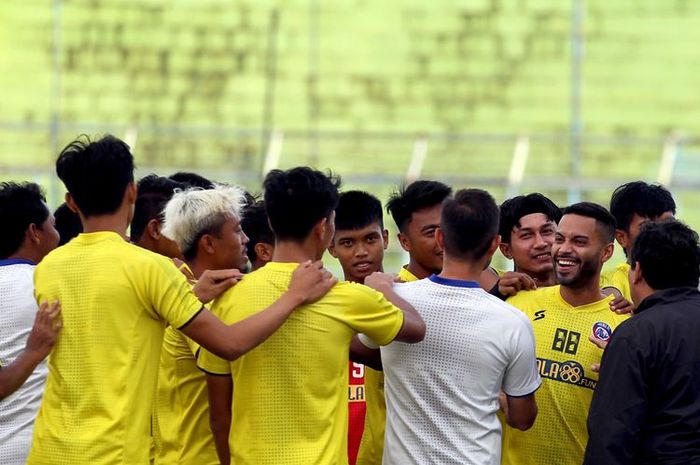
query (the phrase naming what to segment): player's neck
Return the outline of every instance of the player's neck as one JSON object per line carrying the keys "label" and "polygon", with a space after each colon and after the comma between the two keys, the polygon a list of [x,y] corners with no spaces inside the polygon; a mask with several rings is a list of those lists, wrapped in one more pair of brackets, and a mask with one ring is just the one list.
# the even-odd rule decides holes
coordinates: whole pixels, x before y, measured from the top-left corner
{"label": "player's neck", "polygon": [[27,247],[23,244],[15,253],[7,257],[8,260],[12,259],[17,260],[26,260],[30,261],[35,264],[39,263],[43,257],[35,249],[34,251],[31,247]]}
{"label": "player's neck", "polygon": [[114,232],[125,238],[128,225],[128,221],[125,215],[117,213],[116,214],[93,216],[85,218],[82,218],[83,228],[83,232],[87,233],[104,232]]}
{"label": "player's neck", "polygon": [[430,276],[435,272],[426,268],[417,263],[412,257],[406,267],[407,270],[417,278],[420,280]]}
{"label": "player's neck", "polygon": [[549,287],[557,284],[556,274],[553,270],[549,272],[541,273],[530,273],[526,271],[519,269],[516,265],[515,270],[516,272],[520,272],[526,274],[535,279],[538,287]]}
{"label": "player's neck", "polygon": [[301,263],[310,260],[316,261],[321,259],[324,249],[320,251],[316,244],[311,241],[307,240],[303,242],[290,241],[286,240],[281,240],[276,243],[272,259],[273,262]]}
{"label": "player's neck", "polygon": [[199,260],[197,258],[190,260],[186,260],[186,264],[190,269],[195,279],[199,279],[200,277],[206,270],[216,268],[209,264],[204,260]]}
{"label": "player's neck", "polygon": [[443,268],[439,275],[440,277],[448,279],[466,281],[472,281],[479,282],[485,264],[481,261],[477,262],[470,262],[457,260],[445,254],[443,264]]}
{"label": "player's neck", "polygon": [[560,286],[560,293],[562,298],[569,304],[575,307],[586,305],[596,302],[605,298],[600,289],[599,281],[601,276],[597,275],[596,278],[585,285],[580,287],[576,287]]}

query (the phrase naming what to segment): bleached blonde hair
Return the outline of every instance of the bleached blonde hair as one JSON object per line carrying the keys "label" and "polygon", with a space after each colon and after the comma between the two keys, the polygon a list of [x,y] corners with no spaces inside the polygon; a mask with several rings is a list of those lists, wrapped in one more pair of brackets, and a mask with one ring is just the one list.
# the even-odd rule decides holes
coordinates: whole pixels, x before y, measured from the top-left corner
{"label": "bleached blonde hair", "polygon": [[245,190],[237,186],[218,185],[211,189],[193,188],[176,192],[166,206],[164,210],[164,226],[161,233],[175,241],[186,258],[194,257],[196,242],[202,234],[214,231],[220,227],[226,220],[232,217],[242,219],[242,212],[246,202]]}

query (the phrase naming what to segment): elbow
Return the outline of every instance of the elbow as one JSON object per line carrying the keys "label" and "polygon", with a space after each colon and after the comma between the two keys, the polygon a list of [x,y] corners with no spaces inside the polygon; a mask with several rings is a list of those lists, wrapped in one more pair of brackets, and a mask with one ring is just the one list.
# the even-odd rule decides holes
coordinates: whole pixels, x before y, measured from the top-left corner
{"label": "elbow", "polygon": [[426,325],[424,321],[420,318],[411,322],[407,322],[403,330],[400,338],[396,339],[406,343],[418,343],[424,340],[426,333]]}
{"label": "elbow", "polygon": [[533,426],[537,416],[537,408],[530,412],[526,415],[522,415],[516,418],[509,418],[507,422],[509,426],[510,426],[521,431],[525,431],[530,429]]}
{"label": "elbow", "polygon": [[230,341],[226,348],[218,355],[222,358],[228,361],[234,361],[241,357],[245,352],[238,344],[233,341]]}

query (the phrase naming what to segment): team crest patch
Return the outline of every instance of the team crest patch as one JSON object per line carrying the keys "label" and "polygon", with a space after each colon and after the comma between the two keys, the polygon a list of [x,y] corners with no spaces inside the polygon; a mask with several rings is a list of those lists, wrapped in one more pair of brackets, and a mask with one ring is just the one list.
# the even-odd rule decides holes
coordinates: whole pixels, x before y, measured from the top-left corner
{"label": "team crest patch", "polygon": [[603,322],[596,322],[593,326],[593,333],[594,337],[602,341],[608,341],[612,335],[612,331],[611,327],[607,324]]}

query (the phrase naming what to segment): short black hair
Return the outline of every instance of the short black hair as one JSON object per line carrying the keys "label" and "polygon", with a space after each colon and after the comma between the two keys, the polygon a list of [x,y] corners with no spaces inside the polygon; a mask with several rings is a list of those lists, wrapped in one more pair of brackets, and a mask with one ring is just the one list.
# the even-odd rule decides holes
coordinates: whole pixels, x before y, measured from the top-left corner
{"label": "short black hair", "polygon": [[55,227],[59,233],[60,237],[58,244],[60,246],[65,244],[78,235],[83,232],[83,227],[79,215],[70,209],[65,202],[54,211]]}
{"label": "short black hair", "polygon": [[40,186],[35,183],[27,182],[20,183],[10,182],[2,182],[0,186],[0,217],[2,221],[2,227],[0,227],[0,259],[5,259],[17,252],[23,243],[27,229],[33,224],[40,229],[50,213],[45,203],[45,196]]}
{"label": "short black hair", "polygon": [[355,191],[348,191],[340,194],[339,201],[335,211],[336,213],[335,222],[336,230],[357,230],[368,226],[377,222],[382,230],[384,228],[383,219],[383,212],[381,202],[374,196],[366,192],[357,190]]}
{"label": "short black hair", "polygon": [[479,189],[462,189],[444,201],[441,218],[440,228],[443,234],[445,254],[467,260],[476,261],[484,257],[499,229],[499,209],[493,197],[486,191]]}
{"label": "short black hair", "polygon": [[634,181],[622,185],[615,189],[612,195],[610,203],[610,212],[615,217],[618,229],[628,232],[632,219],[635,214],[645,218],[654,219],[669,211],[675,215],[676,209],[676,205],[671,193],[667,189],[660,185],[649,184],[642,181]]}
{"label": "short black hair", "polygon": [[392,216],[399,230],[403,232],[410,221],[413,213],[419,210],[441,204],[452,192],[452,188],[439,181],[420,180],[409,184],[401,186],[398,191],[394,192],[390,197],[386,206],[387,210]]}
{"label": "short black hair", "polygon": [[569,214],[573,214],[595,219],[601,233],[601,236],[606,243],[611,243],[614,241],[616,225],[615,219],[609,211],[604,207],[598,204],[591,202],[581,202],[569,206],[563,209],[562,216]]}
{"label": "short black hair", "polygon": [[180,171],[169,176],[170,179],[177,182],[185,184],[189,187],[198,187],[202,189],[212,189],[216,186],[212,181],[198,174],[191,172]]}
{"label": "short black hair", "polygon": [[634,267],[637,262],[641,265],[643,278],[652,289],[659,290],[677,287],[690,287],[697,288],[700,281],[700,246],[697,233],[686,225],[674,219],[670,219],[658,223],[648,222],[643,225],[632,247],[630,262]]}
{"label": "short black hair", "polygon": [[249,239],[247,246],[247,254],[252,263],[258,258],[255,251],[255,245],[261,242],[271,244],[275,243],[274,235],[270,227],[265,209],[264,201],[258,201],[256,202],[247,204],[243,212],[243,217],[241,223],[242,228],[244,232]]}
{"label": "short black hair", "polygon": [[173,180],[167,177],[158,176],[153,173],[139,180],[137,185],[138,193],[135,205],[133,218],[130,229],[130,238],[132,242],[137,242],[145,230],[148,223],[153,219],[157,219],[162,222],[164,209],[167,203],[172,197],[177,189],[187,189],[187,185]]}
{"label": "short black hair", "polygon": [[340,178],[330,173],[328,175],[308,167],[297,167],[285,171],[279,170],[271,170],[264,179],[264,202],[270,225],[277,239],[285,239],[301,241],[309,234],[315,223],[324,218],[330,217],[337,205],[339,197],[338,190],[340,183]]}
{"label": "short black hair", "polygon": [[500,208],[500,220],[499,233],[501,237],[501,242],[509,245],[513,228],[520,227],[520,220],[525,216],[532,214],[539,213],[543,214],[551,221],[558,223],[562,216],[561,209],[548,198],[540,193],[529,193],[531,194],[517,196],[503,202]]}
{"label": "short black hair", "polygon": [[83,215],[87,217],[115,213],[120,206],[129,183],[133,183],[134,161],[128,144],[109,134],[96,141],[91,141],[88,136],[82,135],[65,147],[59,156],[56,165],[56,171],[58,176],[63,182]]}

